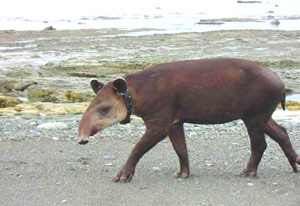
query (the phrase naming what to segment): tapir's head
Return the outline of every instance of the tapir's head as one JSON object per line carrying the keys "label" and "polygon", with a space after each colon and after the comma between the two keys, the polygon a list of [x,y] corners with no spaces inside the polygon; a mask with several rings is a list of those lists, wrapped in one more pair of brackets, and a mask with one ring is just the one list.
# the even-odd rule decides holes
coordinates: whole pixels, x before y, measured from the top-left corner
{"label": "tapir's head", "polygon": [[121,78],[117,78],[117,79],[113,81],[106,84],[101,83],[96,80],[91,80],[91,86],[95,93],[96,93],[96,97],[92,101],[83,115],[82,119],[81,119],[78,131],[78,144],[84,144],[88,143],[88,139],[99,131],[104,129],[125,119],[127,115],[127,109],[121,94],[124,94],[127,90],[127,85],[125,79]]}

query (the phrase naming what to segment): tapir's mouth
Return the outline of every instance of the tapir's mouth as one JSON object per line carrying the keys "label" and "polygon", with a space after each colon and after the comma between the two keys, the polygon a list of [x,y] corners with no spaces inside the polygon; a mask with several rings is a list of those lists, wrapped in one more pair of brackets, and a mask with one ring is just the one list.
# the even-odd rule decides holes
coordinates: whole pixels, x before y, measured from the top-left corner
{"label": "tapir's mouth", "polygon": [[90,135],[90,136],[94,136],[99,130],[96,130],[96,129],[92,131]]}

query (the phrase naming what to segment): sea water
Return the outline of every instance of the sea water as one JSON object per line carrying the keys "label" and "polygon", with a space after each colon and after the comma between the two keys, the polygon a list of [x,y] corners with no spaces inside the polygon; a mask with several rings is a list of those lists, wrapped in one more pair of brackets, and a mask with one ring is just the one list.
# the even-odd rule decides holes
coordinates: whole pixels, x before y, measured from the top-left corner
{"label": "sea water", "polygon": [[[0,13],[0,30],[41,30],[48,26],[52,26],[57,29],[61,30],[66,29],[91,29],[112,28],[133,30],[138,29],[147,29],[146,31],[130,33],[130,35],[148,35],[160,33],[202,32],[216,30],[253,29],[294,30],[300,30],[300,0],[257,0],[262,3],[240,3],[236,0],[186,0],[182,1],[166,0],[151,0],[146,1],[142,0],[83,0],[78,1],[74,0],[10,0],[1,2]],[[223,24],[196,24],[200,21],[207,19],[219,19]],[[270,23],[278,18],[280,23],[278,26]],[[235,19],[235,21],[222,21],[225,18]],[[246,18],[249,20],[240,22]]]}

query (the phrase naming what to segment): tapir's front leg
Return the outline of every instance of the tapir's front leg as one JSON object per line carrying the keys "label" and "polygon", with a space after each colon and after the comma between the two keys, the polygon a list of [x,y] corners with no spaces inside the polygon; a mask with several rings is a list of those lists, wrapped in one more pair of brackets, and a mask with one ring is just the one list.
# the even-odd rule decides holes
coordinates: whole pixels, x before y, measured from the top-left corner
{"label": "tapir's front leg", "polygon": [[135,170],[135,168],[139,160],[142,156],[159,142],[167,136],[167,131],[165,127],[148,127],[145,133],[135,146],[131,152],[125,164],[121,170],[113,177],[113,181],[116,182],[120,180],[123,181],[130,181],[133,177]]}

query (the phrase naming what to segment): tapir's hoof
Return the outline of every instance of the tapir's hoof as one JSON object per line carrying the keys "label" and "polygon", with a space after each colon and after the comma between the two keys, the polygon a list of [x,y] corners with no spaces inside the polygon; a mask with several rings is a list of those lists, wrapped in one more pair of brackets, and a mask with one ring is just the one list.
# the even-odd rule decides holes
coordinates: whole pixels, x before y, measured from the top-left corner
{"label": "tapir's hoof", "polygon": [[134,170],[129,170],[123,169],[113,177],[112,181],[115,182],[130,182],[132,179],[134,175]]}
{"label": "tapir's hoof", "polygon": [[257,177],[257,173],[256,170],[252,170],[245,168],[247,169],[245,169],[237,176],[244,177],[244,176],[251,177]]}
{"label": "tapir's hoof", "polygon": [[178,171],[180,172],[177,172],[171,176],[174,178],[180,178],[184,179],[189,178],[189,172],[184,172]]}
{"label": "tapir's hoof", "polygon": [[300,164],[300,156],[297,156],[297,157],[296,161],[299,166]]}
{"label": "tapir's hoof", "polygon": [[291,167],[292,167],[294,172],[298,172],[297,164],[300,165],[300,158],[297,154],[296,162],[295,160],[289,160]]}

